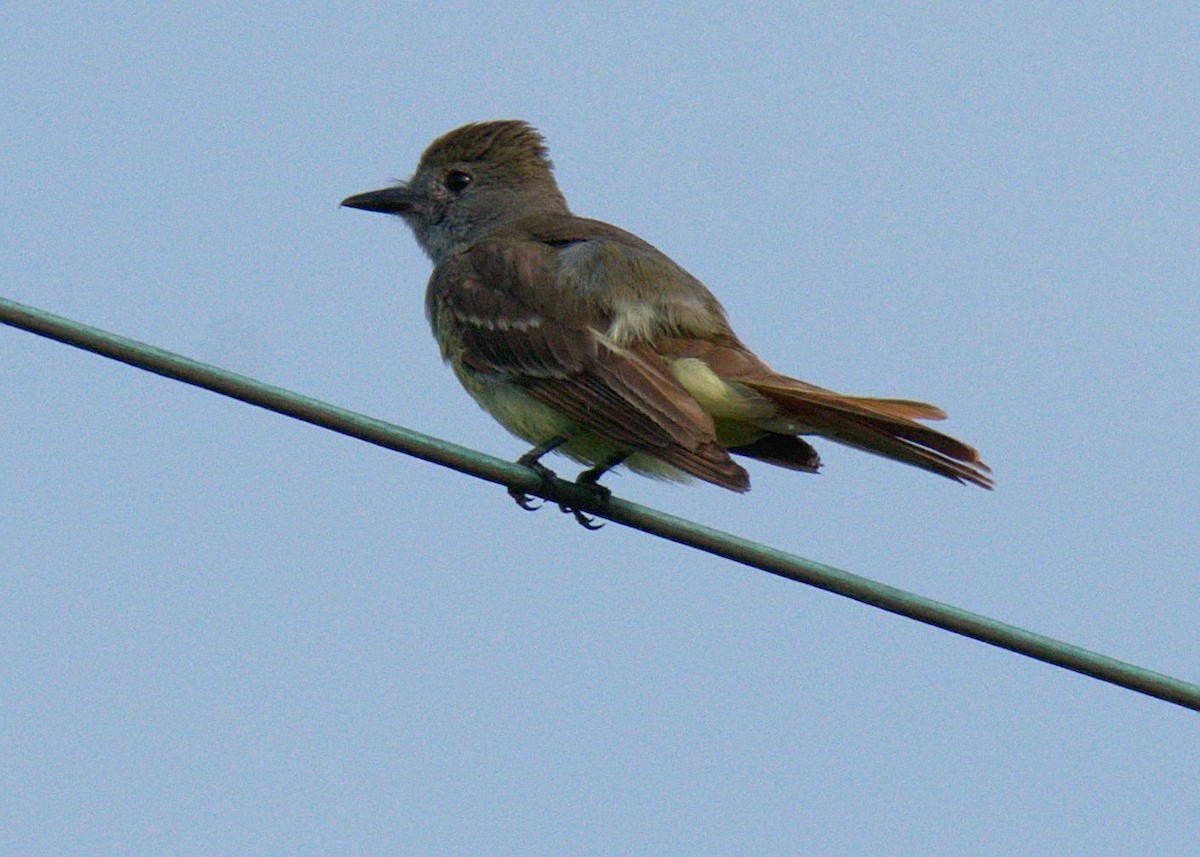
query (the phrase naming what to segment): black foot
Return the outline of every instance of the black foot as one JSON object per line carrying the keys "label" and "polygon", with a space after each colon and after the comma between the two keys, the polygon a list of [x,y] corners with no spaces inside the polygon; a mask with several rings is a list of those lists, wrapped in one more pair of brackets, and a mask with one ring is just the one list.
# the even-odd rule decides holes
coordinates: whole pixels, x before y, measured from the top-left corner
{"label": "black foot", "polygon": [[589,516],[578,510],[571,510],[577,522],[586,529],[594,531],[604,528],[605,522],[596,523],[596,518]]}
{"label": "black foot", "polygon": [[511,487],[507,490],[510,495],[521,508],[528,511],[535,511],[540,508],[545,503],[539,499],[537,501],[529,495]]}
{"label": "black foot", "polygon": [[582,511],[565,505],[560,504],[559,507],[561,512],[573,515],[576,521],[585,528],[593,531],[600,529],[604,526],[604,522],[596,523],[595,517],[588,515]]}
{"label": "black foot", "polygon": [[598,481],[611,467],[611,465],[602,467],[594,467],[580,473],[576,480],[576,484],[582,486],[591,488],[602,500],[606,500],[610,497],[612,492],[606,486],[600,485]]}
{"label": "black foot", "polygon": [[[575,484],[592,490],[596,496],[597,502],[602,503],[608,500],[611,496],[611,490],[598,483],[599,478],[614,465],[609,464],[604,466],[597,466],[584,471],[575,479]],[[579,510],[560,505],[561,512],[572,513],[579,524],[589,530],[597,530],[603,527],[604,523],[595,523],[596,519]]]}
{"label": "black foot", "polygon": [[[542,481],[547,483],[557,477],[554,472],[537,460],[542,455],[535,450],[520,457],[516,462],[534,471]],[[533,511],[539,509],[544,504],[540,499],[536,500],[518,489],[509,486],[508,493],[522,509]]]}

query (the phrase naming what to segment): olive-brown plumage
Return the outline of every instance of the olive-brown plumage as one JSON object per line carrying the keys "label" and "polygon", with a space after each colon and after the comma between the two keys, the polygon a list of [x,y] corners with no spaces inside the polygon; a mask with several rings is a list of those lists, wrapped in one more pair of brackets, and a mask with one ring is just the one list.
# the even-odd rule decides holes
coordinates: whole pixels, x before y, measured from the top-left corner
{"label": "olive-brown plumage", "polygon": [[845,396],[776,373],[745,347],[729,327],[724,311],[705,286],[647,242],[614,226],[572,215],[556,184],[543,139],[527,122],[507,120],[467,125],[440,137],[427,148],[412,179],[395,187],[349,197],[343,205],[401,216],[435,264],[426,295],[426,310],[443,354],[468,392],[507,429],[536,446],[522,461],[531,464],[552,448],[590,465],[588,482],[619,462],[641,473],[670,478],[692,476],[739,492],[749,489],[749,476],[729,453],[811,473],[820,466],[816,451],[800,436],[815,435],[915,466],[955,480],[991,488],[990,471],[973,448],[917,421],[943,419],[942,410],[922,402]]}

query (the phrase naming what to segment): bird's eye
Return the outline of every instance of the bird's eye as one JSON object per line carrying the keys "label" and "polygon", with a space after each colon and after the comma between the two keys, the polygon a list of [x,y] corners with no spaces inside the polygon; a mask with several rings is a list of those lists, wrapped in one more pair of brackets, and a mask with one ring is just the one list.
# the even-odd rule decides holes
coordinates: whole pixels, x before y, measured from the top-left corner
{"label": "bird's eye", "polygon": [[448,173],[444,180],[444,184],[451,192],[458,193],[462,192],[473,181],[473,177],[469,174],[462,171],[456,170]]}

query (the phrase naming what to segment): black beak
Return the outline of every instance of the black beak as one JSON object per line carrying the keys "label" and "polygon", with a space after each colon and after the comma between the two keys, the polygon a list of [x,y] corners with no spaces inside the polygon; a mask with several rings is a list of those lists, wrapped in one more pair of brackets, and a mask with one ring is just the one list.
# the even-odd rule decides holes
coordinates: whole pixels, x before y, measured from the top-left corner
{"label": "black beak", "polygon": [[376,212],[401,215],[418,211],[418,206],[413,194],[405,185],[399,185],[394,187],[352,195],[341,202],[341,206]]}

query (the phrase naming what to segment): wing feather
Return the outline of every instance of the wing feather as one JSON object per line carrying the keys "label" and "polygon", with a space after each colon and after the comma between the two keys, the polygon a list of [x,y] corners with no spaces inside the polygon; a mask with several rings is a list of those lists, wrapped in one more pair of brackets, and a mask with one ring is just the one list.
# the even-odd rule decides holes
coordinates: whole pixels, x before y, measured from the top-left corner
{"label": "wing feather", "polygon": [[541,246],[508,242],[501,248],[478,245],[436,269],[427,302],[433,324],[448,357],[476,375],[501,377],[522,387],[537,400],[633,452],[645,452],[702,479],[737,490],[748,489],[748,476],[717,441],[712,419],[675,380],[664,360],[647,347],[623,348],[583,320],[552,318],[521,299],[522,289],[537,290],[536,277],[554,276],[550,258],[537,265],[528,258],[512,258],[514,254],[538,255]]}

